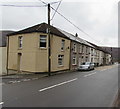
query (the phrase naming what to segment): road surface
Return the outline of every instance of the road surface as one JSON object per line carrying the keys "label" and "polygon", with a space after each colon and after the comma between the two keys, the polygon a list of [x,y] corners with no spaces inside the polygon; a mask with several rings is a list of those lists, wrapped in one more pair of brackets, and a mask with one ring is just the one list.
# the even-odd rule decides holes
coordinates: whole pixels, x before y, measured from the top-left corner
{"label": "road surface", "polygon": [[0,103],[3,107],[111,107],[114,101],[118,88],[118,67],[120,66],[115,66],[108,69],[100,70],[86,71],[80,72],[82,71],[77,72],[67,73],[56,75],[50,77],[46,77],[36,80],[21,82],[10,84],[2,84],[2,96],[3,94],[2,100]]}

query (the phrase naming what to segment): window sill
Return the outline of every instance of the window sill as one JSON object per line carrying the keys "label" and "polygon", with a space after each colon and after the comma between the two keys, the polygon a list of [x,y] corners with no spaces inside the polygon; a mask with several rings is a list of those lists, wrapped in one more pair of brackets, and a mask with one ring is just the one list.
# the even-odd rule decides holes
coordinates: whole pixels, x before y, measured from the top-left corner
{"label": "window sill", "polygon": [[22,50],[22,48],[18,48],[18,50]]}
{"label": "window sill", "polygon": [[77,64],[72,64],[72,66],[77,66]]}
{"label": "window sill", "polygon": [[41,50],[47,50],[46,46],[45,48],[43,47],[38,48]]}
{"label": "window sill", "polygon": [[74,50],[73,53],[77,54],[76,50],[75,52]]}
{"label": "window sill", "polygon": [[65,67],[62,65],[58,65],[58,67]]}

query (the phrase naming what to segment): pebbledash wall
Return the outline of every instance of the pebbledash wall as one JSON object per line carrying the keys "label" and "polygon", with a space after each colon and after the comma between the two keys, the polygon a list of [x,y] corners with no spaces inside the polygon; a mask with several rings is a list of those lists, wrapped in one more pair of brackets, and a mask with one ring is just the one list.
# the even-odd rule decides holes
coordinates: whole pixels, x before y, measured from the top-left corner
{"label": "pebbledash wall", "polygon": [[[25,72],[48,72],[48,36],[47,39],[47,43],[46,48],[40,48],[39,45],[40,35],[46,35],[47,37],[47,34],[41,33],[30,33],[26,34],[21,34],[17,35],[9,36],[9,51],[8,62],[8,66],[9,72],[13,72],[18,70],[18,54],[21,54],[20,71]],[[69,62],[70,44],[70,40],[57,36],[53,35],[51,35],[51,71],[53,71],[68,70],[69,68]],[[64,65],[62,66],[58,66],[58,55],[62,55],[64,56],[63,61],[64,61]],[[23,45],[22,49],[19,49],[18,46],[18,37],[21,36],[23,37]],[[61,40],[65,40],[65,47],[64,51],[61,51]]]}

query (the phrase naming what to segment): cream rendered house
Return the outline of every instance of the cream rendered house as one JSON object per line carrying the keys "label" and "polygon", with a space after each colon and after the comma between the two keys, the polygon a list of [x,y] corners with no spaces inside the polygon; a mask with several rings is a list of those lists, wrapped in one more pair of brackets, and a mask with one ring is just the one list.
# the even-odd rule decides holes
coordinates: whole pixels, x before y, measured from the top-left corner
{"label": "cream rendered house", "polygon": [[[47,35],[48,26],[46,23],[42,23],[34,26],[8,35],[8,66],[7,66],[9,73],[15,72],[28,72],[35,73],[44,72],[48,72],[48,33]],[[70,53],[70,40],[63,34],[54,27],[52,26],[50,26],[51,36],[50,34],[51,50],[51,57],[50,55],[51,63],[51,71],[53,72],[63,70],[67,70],[69,69]]]}
{"label": "cream rendered house", "polygon": [[103,50],[98,46],[82,39],[77,36],[79,35],[73,35],[60,29],[50,26],[50,60],[51,60],[50,64],[49,64],[48,55],[49,54],[48,47],[48,41],[49,43],[48,36],[48,26],[46,23],[42,23],[17,32],[9,34],[8,37],[8,45],[7,50],[8,54],[7,67],[9,73],[24,72],[38,73],[43,72],[49,72],[49,66],[50,66],[52,72],[60,71],[65,70],[76,70],[82,62],[91,62],[95,63],[96,66],[101,65],[105,65],[106,63],[110,63],[110,56],[106,55],[106,51]]}
{"label": "cream rendered house", "polygon": [[7,58],[7,46],[6,48],[7,42],[6,44],[7,40],[6,36],[7,37],[6,35],[13,32],[14,31],[3,30],[1,31],[0,32],[0,75],[6,75],[7,73],[6,66],[7,62],[6,64]]}

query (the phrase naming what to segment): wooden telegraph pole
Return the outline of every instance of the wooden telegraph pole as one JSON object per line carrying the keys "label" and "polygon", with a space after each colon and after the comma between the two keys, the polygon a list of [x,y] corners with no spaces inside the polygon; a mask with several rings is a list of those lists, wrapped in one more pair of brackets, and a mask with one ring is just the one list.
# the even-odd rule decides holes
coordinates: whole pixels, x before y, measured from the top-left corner
{"label": "wooden telegraph pole", "polygon": [[48,76],[52,75],[51,74],[51,50],[50,37],[50,4],[48,4]]}

